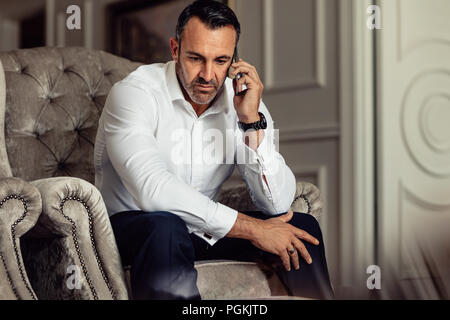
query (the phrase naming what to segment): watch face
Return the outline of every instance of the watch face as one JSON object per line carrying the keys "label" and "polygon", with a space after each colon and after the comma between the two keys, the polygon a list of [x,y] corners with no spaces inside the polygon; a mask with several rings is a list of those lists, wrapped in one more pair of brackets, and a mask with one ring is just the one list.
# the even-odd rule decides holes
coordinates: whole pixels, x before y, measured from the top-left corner
{"label": "watch face", "polygon": [[257,130],[261,129],[265,129],[267,128],[267,124],[266,120],[264,116],[261,112],[258,112],[260,116],[260,120],[256,122],[248,124],[240,122],[239,120],[238,124],[239,128],[243,130],[244,132],[248,130],[249,129],[253,129]]}
{"label": "watch face", "polygon": [[267,124],[266,119],[262,113],[260,113],[261,119],[261,125],[262,129],[266,129],[267,128]]}

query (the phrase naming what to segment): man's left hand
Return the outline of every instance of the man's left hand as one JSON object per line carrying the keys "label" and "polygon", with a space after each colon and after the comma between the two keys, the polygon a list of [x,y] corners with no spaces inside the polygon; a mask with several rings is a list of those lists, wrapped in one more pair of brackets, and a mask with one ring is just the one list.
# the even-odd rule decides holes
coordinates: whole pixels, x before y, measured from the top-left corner
{"label": "man's left hand", "polygon": [[242,85],[245,84],[247,88],[246,94],[238,96],[235,94],[233,102],[240,122],[251,123],[261,120],[258,114],[258,110],[261,99],[264,86],[260,79],[255,67],[239,58],[239,61],[234,63],[231,66],[235,69],[230,73],[235,77],[238,73],[242,73],[242,77],[238,80],[234,79],[233,82],[234,91],[242,92]]}

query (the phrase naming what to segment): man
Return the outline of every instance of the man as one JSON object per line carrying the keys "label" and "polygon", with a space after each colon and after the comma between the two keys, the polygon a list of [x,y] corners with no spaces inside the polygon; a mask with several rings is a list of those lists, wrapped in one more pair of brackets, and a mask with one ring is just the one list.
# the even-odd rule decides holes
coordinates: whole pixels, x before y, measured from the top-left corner
{"label": "man", "polygon": [[[292,295],[320,298],[331,298],[332,294],[320,228],[316,220],[310,214],[287,212],[295,195],[295,178],[282,157],[275,149],[269,133],[273,131],[273,120],[261,99],[263,87],[255,67],[241,60],[233,62],[240,34],[240,25],[234,13],[224,4],[214,1],[197,1],[186,8],[179,17],[175,38],[170,39],[173,62],[142,66],[112,87],[100,119],[95,148],[96,185],[101,192],[107,207],[123,264],[131,266],[131,284],[133,297],[137,299],[200,299],[196,283],[197,275],[193,261],[208,259],[239,259],[244,260],[263,259],[280,261],[279,275]],[[232,174],[235,164],[244,179],[254,202],[263,212],[240,212],[214,201],[222,183]],[[216,142],[214,153],[220,161],[204,161],[210,133],[216,138],[227,140],[223,149]],[[229,69],[234,80],[227,78]]]}

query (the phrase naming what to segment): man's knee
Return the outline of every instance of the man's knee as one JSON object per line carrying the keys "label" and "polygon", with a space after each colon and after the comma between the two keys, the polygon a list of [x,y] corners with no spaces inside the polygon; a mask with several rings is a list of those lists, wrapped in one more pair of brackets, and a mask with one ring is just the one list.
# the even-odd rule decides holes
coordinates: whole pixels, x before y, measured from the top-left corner
{"label": "man's knee", "polygon": [[322,234],[321,229],[319,223],[313,215],[307,213],[295,212],[290,222],[294,226],[307,232],[313,236],[317,238],[322,238]]}

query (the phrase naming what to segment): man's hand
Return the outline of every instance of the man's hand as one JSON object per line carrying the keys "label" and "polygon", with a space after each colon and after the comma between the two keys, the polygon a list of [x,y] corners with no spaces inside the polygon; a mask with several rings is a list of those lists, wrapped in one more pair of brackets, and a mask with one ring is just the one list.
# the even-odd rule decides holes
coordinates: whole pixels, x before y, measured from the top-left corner
{"label": "man's hand", "polygon": [[240,58],[239,61],[232,64],[233,69],[230,73],[234,76],[241,72],[243,76],[238,80],[234,79],[233,84],[235,92],[242,92],[242,85],[245,84],[247,88],[245,95],[236,96],[235,94],[233,102],[240,122],[249,123],[259,121],[260,118],[258,114],[258,110],[264,86],[260,79],[255,67],[245,62]]}
{"label": "man's hand", "polygon": [[[293,218],[293,211],[291,210],[286,214],[279,217],[264,220],[256,219],[239,213],[236,223],[227,235],[229,237],[242,238],[250,240],[252,244],[264,251],[278,255],[281,259],[286,270],[290,271],[291,267],[291,263],[296,270],[299,269],[299,253],[308,263],[312,263],[311,258],[304,244],[300,239],[307,241],[315,245],[319,244],[318,240],[306,232],[293,226],[288,223]],[[293,252],[290,255],[289,251]]]}

